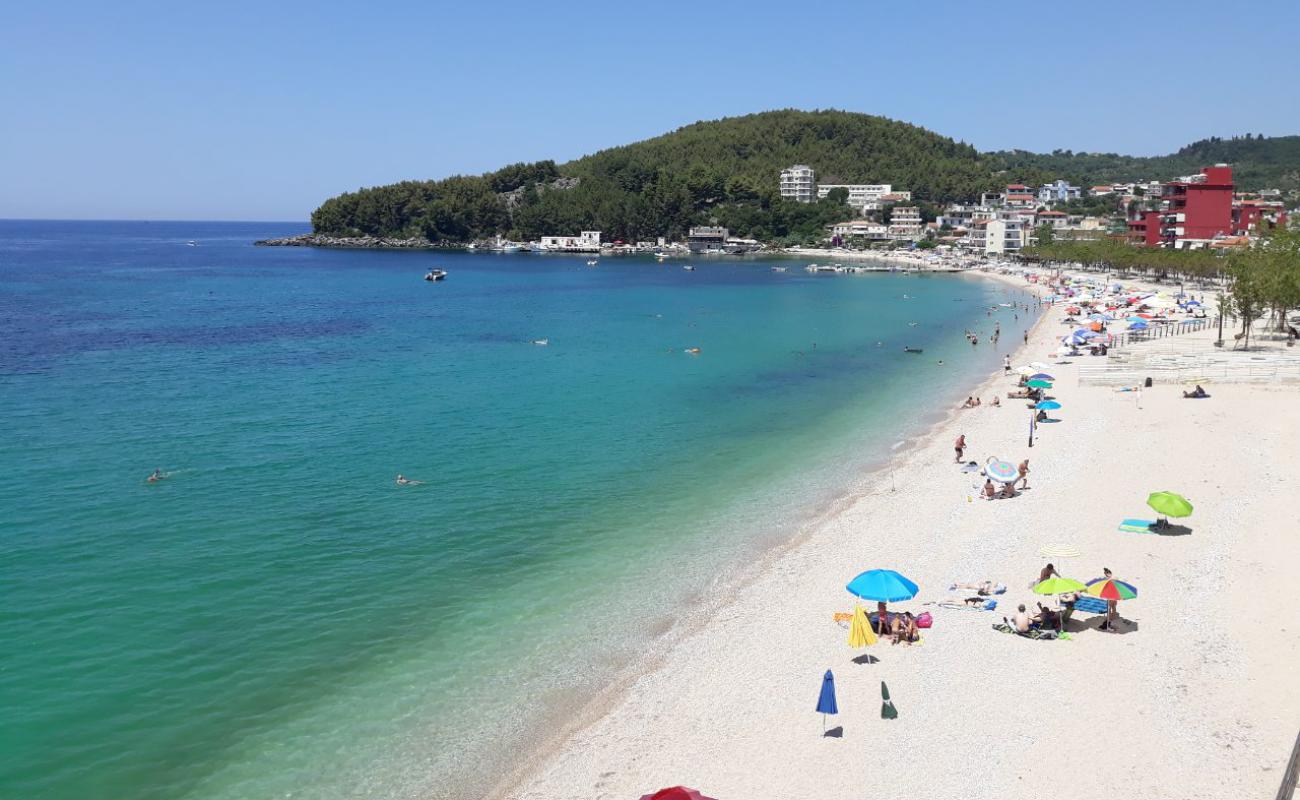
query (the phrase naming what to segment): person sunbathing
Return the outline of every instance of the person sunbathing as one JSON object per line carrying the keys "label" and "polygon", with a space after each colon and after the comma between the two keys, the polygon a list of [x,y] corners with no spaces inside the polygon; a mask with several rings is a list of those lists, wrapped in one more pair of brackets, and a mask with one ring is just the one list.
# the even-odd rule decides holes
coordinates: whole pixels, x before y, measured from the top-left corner
{"label": "person sunbathing", "polygon": [[954,591],[958,589],[962,589],[975,590],[979,596],[986,596],[994,594],[1000,594],[1006,591],[1006,587],[993,581],[983,581],[979,582],[972,582],[954,583],[950,585],[949,591]]}
{"label": "person sunbathing", "polygon": [[992,405],[995,407],[1000,407],[1000,398],[995,395],[992,400]]}
{"label": "person sunbathing", "polygon": [[1195,387],[1193,391],[1189,392],[1183,391],[1183,398],[1196,399],[1205,398],[1209,396],[1202,386],[1198,384]]}
{"label": "person sunbathing", "polygon": [[1027,614],[1025,605],[1022,604],[1018,606],[1017,613],[1013,616],[1011,621],[1018,633],[1027,633],[1032,629],[1034,620]]}
{"label": "person sunbathing", "polygon": [[1003,485],[1001,496],[1004,499],[1009,499],[1015,496],[1016,492],[1014,488],[1014,483],[1008,483]]}

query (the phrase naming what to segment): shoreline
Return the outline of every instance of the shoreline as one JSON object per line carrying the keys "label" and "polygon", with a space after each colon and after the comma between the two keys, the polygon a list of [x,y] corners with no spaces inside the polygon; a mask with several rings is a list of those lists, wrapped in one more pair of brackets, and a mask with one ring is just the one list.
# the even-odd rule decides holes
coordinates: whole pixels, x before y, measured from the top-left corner
{"label": "shoreline", "polygon": [[[1294,738],[1293,717],[1300,713],[1300,686],[1277,691],[1300,644],[1276,641],[1275,629],[1300,624],[1300,610],[1287,605],[1291,582],[1268,559],[1296,551],[1280,526],[1267,524],[1286,507],[1253,487],[1274,484],[1300,465],[1293,448],[1274,464],[1278,436],[1298,437],[1276,418],[1249,440],[1233,439],[1231,427],[1207,422],[1227,414],[1265,414],[1286,389],[1216,386],[1220,405],[1187,403],[1170,390],[1133,402],[1134,395],[1072,385],[1077,362],[1061,361],[1056,391],[1066,406],[1064,425],[1045,426],[1028,452],[1014,411],[953,408],[855,479],[849,489],[766,553],[739,579],[691,611],[661,648],[632,665],[604,692],[592,698],[495,784],[488,798],[534,800],[559,796],[625,797],[681,782],[718,798],[804,796],[853,798],[874,785],[889,796],[1033,797],[1036,766],[1062,754],[1081,732],[1119,717],[1138,732],[1112,751],[1115,768],[1100,773],[1066,768],[1070,789],[1097,785],[1115,791],[1136,787],[1150,796],[1211,797],[1256,794],[1278,773]],[[1032,601],[1023,584],[1042,565],[1039,547],[1054,542],[1079,545],[1084,557],[1064,564],[1063,573],[1086,580],[1106,562],[1143,588],[1144,596],[1120,608],[1135,628],[1130,635],[1103,635],[1082,622],[1072,642],[1032,643],[988,630],[1000,614],[944,610],[920,601],[943,599],[947,581],[994,579],[1011,587],[1003,605]],[[898,567],[923,586],[921,595],[901,608],[933,611],[936,621],[922,647],[872,648],[877,664],[852,663],[843,630],[830,626],[829,613],[853,605],[841,587],[857,570]],[[968,475],[953,475],[950,439],[959,430],[969,436],[970,458],[1031,456],[1031,488],[1011,501],[976,502]],[[1121,514],[1142,516],[1144,492],[1159,488],[1186,491],[1198,504],[1191,537],[1126,536],[1111,529]],[[1230,450],[1236,475],[1207,479],[1178,447],[1160,447],[1164,436],[1200,436],[1205,448]],[[818,677],[829,666],[834,668],[841,709],[842,739],[822,739],[811,708]],[[1058,307],[1045,307],[1012,360],[1018,365],[1052,342]],[[911,758],[918,768],[888,779],[859,756],[866,745],[886,759]],[[883,729],[877,715],[880,681],[887,678],[904,720]],[[1215,768],[1216,780],[1195,782],[1178,768],[1187,759]],[[1255,623],[1251,608],[1288,608],[1281,618]],[[1036,715],[1046,706],[1057,710],[1064,724],[1045,729]],[[979,397],[1007,380],[999,368],[978,384]],[[883,468],[900,478],[897,491],[872,483]],[[1019,277],[980,272],[1038,293],[1044,289]],[[1008,690],[1032,693],[1038,701],[1006,705]],[[1251,582],[1250,598],[1221,591]],[[1114,450],[1117,440],[1140,456],[1122,459]],[[1197,602],[1218,587],[1219,604]],[[1210,632],[1230,629],[1235,646]],[[1055,677],[1047,683],[1033,681],[1044,670]],[[1107,463],[1100,475],[1088,465]]]}
{"label": "shoreline", "polygon": [[[492,784],[482,800],[513,800],[549,762],[562,755],[575,737],[606,717],[637,682],[661,670],[676,648],[706,630],[715,612],[731,603],[734,595],[755,584],[778,563],[808,544],[819,530],[832,523],[853,505],[890,490],[875,489],[873,478],[888,470],[904,471],[922,452],[922,444],[960,417],[964,410],[951,402],[935,413],[936,418],[891,445],[889,450],[851,478],[846,488],[815,509],[786,538],[757,547],[754,563],[733,572],[724,586],[713,586],[712,598],[698,599],[685,609],[678,609],[681,617],[655,639],[653,653],[620,671],[605,689],[583,702],[580,708],[552,721],[552,731]],[[1022,277],[981,270],[961,270],[1000,283],[1011,289],[1021,289],[1040,299],[1044,293],[1041,286]],[[1045,328],[1049,315],[1042,305],[1037,317],[1029,328],[1029,342],[1018,342],[1010,355],[1014,364],[1024,363],[1022,358]],[[959,391],[983,397],[1004,373],[999,366],[991,373],[973,378],[974,383]]]}

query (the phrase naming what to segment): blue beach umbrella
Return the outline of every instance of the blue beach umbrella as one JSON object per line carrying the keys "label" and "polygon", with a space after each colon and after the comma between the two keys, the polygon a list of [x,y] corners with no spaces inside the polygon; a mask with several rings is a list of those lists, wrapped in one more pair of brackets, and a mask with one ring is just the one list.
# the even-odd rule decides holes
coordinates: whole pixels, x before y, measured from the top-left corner
{"label": "blue beach umbrella", "polygon": [[882,602],[896,602],[913,598],[919,590],[917,585],[894,570],[876,569],[861,573],[846,585],[846,590],[860,598]]}
{"label": "blue beach umbrella", "polygon": [[1149,328],[1148,324],[1144,321],[1140,321],[1132,324],[1128,326],[1128,330],[1135,331],[1146,330]]}
{"label": "blue beach umbrella", "polygon": [[1035,408],[1042,410],[1054,410],[1059,409],[1063,406],[1058,402],[1049,400],[1045,400],[1036,404]]}
{"label": "blue beach umbrella", "polygon": [[1029,376],[1029,380],[1055,381],[1054,377],[1048,374],[1039,372],[1033,375]]}
{"label": "blue beach umbrella", "polygon": [[828,668],[824,676],[816,711],[823,714],[823,729],[825,734],[826,714],[834,715],[838,713],[833,674]]}

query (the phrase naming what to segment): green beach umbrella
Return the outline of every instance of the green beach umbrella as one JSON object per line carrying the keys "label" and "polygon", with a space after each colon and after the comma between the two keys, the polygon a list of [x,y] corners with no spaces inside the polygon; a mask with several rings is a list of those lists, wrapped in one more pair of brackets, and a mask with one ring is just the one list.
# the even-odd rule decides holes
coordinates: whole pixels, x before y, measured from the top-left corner
{"label": "green beach umbrella", "polygon": [[882,719],[897,719],[898,713],[893,704],[886,684],[882,680],[881,684],[882,700],[882,709],[881,713]]}
{"label": "green beach umbrella", "polygon": [[1028,381],[1026,385],[1031,388],[1047,389],[1052,388],[1052,383],[1041,379]]}
{"label": "green beach umbrella", "polygon": [[1185,517],[1191,515],[1194,506],[1186,499],[1177,493],[1163,491],[1152,493],[1149,497],[1147,503],[1153,510],[1169,517]]}
{"label": "green beach umbrella", "polygon": [[1076,580],[1053,575],[1047,579],[1038,583],[1031,589],[1034,593],[1042,595],[1057,595],[1072,592],[1083,592],[1088,586]]}

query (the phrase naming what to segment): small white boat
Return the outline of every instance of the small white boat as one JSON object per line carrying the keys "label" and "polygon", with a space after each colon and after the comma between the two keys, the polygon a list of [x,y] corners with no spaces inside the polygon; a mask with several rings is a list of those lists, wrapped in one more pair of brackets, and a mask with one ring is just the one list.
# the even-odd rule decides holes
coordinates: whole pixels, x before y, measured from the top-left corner
{"label": "small white boat", "polygon": [[186,242],[187,246],[196,247],[198,246],[198,242],[194,240],[190,240]]}
{"label": "small white boat", "polygon": [[532,344],[539,346],[549,346],[549,339],[543,338],[545,339],[541,339],[533,340]]}
{"label": "small white boat", "polygon": [[589,260],[586,263],[588,267],[593,267],[598,265],[598,260]]}
{"label": "small white boat", "polygon": [[424,277],[424,281],[441,281],[445,279],[447,272],[441,269],[431,269]]}
{"label": "small white boat", "polygon": [[772,272],[786,272],[787,268],[783,266],[774,266],[770,268]]}
{"label": "small white boat", "polygon": [[695,271],[695,267],[692,265],[684,265],[683,268],[686,271]]}

